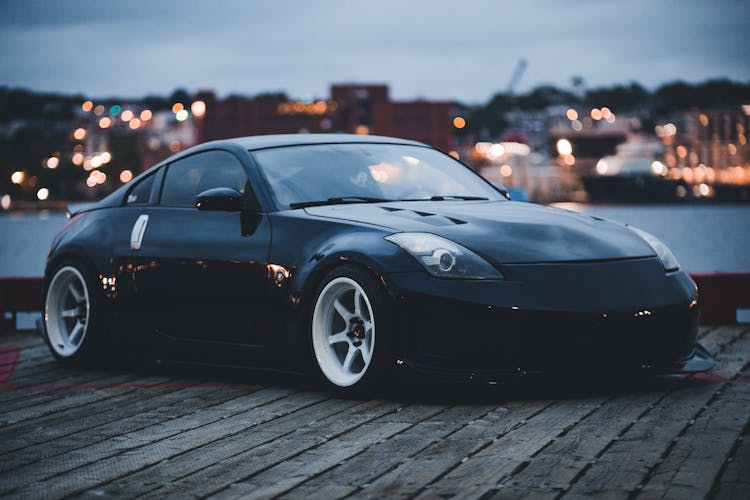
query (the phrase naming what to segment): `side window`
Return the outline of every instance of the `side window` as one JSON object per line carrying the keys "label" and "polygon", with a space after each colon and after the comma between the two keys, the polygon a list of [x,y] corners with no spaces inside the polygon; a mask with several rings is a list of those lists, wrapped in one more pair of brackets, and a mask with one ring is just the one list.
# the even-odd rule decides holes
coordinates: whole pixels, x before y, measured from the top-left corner
{"label": "side window", "polygon": [[169,166],[165,178],[160,201],[161,205],[188,207],[194,207],[196,195],[208,189],[219,187],[231,187],[244,194],[247,178],[244,168],[232,154],[225,151],[209,151],[203,153],[199,153],[177,161]]}
{"label": "side window", "polygon": [[125,203],[129,205],[137,205],[148,204],[152,188],[156,179],[156,175],[152,175],[142,180],[131,189],[127,196]]}

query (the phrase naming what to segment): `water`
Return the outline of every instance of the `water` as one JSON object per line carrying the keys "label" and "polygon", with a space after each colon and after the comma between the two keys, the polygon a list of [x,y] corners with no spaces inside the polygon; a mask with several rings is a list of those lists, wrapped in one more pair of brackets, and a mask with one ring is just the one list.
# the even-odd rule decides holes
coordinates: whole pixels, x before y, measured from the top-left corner
{"label": "water", "polygon": [[[592,205],[565,203],[557,206],[635,225],[657,236],[669,245],[684,269],[692,272],[733,271],[750,271],[750,205]],[[46,256],[51,240],[64,224],[66,219],[63,213],[53,212],[0,214],[0,276],[39,276],[43,275]]]}
{"label": "water", "polygon": [[53,238],[66,222],[66,218],[63,212],[13,212],[9,214],[0,214],[0,276],[43,276],[46,258],[49,246]]}

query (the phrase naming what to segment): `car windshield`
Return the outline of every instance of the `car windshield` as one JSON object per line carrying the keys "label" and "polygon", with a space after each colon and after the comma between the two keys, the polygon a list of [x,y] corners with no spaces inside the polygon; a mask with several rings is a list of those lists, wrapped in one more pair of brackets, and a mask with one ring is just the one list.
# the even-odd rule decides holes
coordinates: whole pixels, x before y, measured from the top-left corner
{"label": "car windshield", "polygon": [[438,200],[471,199],[505,200],[502,196],[475,173],[450,157],[428,147],[404,145],[360,143],[306,145],[272,148],[253,152],[262,172],[267,180],[279,210],[308,205],[331,203],[372,202],[389,200]]}

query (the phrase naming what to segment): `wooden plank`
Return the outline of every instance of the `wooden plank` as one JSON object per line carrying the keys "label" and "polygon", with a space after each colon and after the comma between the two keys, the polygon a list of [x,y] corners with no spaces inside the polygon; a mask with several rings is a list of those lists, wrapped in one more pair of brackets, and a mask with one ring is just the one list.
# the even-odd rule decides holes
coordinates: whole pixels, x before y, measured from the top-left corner
{"label": "wooden plank", "polygon": [[7,345],[16,344],[22,347],[37,345],[44,342],[41,337],[40,333],[36,331],[23,332],[15,331],[11,331],[0,334],[0,345]]}
{"label": "wooden plank", "polygon": [[156,376],[145,373],[118,371],[107,372],[95,371],[59,370],[61,371],[48,372],[45,376],[55,375],[53,379],[34,385],[29,388],[8,388],[1,392],[13,392],[17,397],[13,399],[6,398],[0,406],[0,423],[7,425],[12,424],[13,414],[19,410],[36,406],[41,407],[45,404],[59,400],[63,395],[87,392],[93,392],[94,387],[113,386],[141,383],[141,381],[166,382],[168,378],[161,376]]}
{"label": "wooden plank", "polygon": [[496,440],[485,448],[470,456],[441,478],[429,485],[416,498],[425,498],[461,496],[463,498],[480,498],[484,495],[495,490],[511,474],[555,438],[577,424],[581,420],[594,411],[606,400],[602,398],[587,398],[589,399],[571,400],[558,402],[536,415],[520,426]]}
{"label": "wooden plank", "polygon": [[[28,398],[30,394],[39,394],[45,391],[35,390],[32,387],[58,383],[63,378],[70,377],[73,372],[65,369],[52,360],[41,360],[38,365],[18,370],[14,369],[9,378],[3,385],[0,385],[0,402],[4,402],[14,400],[20,398]],[[0,405],[1,410],[4,405]]]}
{"label": "wooden plank", "polygon": [[[328,395],[287,389],[287,395],[252,408],[252,388],[189,388],[157,394],[124,390],[93,395],[70,391],[28,392],[0,404],[0,415],[12,415],[18,422],[0,429],[0,496],[14,498],[69,496],[73,495],[131,497],[237,496],[331,498],[351,495],[374,497],[431,496],[555,498],[561,495],[609,497],[721,495],[748,498],[747,472],[750,468],[750,452],[739,434],[748,432],[749,381],[723,381],[737,375],[750,358],[750,333],[746,327],[701,328],[700,334],[712,351],[719,352],[715,372],[691,378],[669,377],[630,386],[599,406],[615,389],[531,390],[541,401],[516,401],[500,407],[471,399],[443,400],[438,405],[326,400]],[[144,378],[154,376],[146,373],[77,372],[60,369],[41,355],[36,362],[56,367],[45,372],[28,359],[18,373],[29,380],[92,380],[121,375]],[[589,413],[575,406],[590,404]],[[232,397],[223,391],[238,391]]]}
{"label": "wooden plank", "polygon": [[320,404],[310,412],[285,416],[263,425],[256,429],[219,440],[199,448],[194,448],[168,462],[161,463],[120,479],[99,489],[107,494],[128,498],[147,493],[149,497],[180,497],[185,490],[200,495],[219,490],[230,484],[264,468],[270,467],[283,460],[314,446],[332,439],[353,427],[363,425],[380,416],[397,410],[399,405],[376,400],[360,403],[352,401],[332,400]]}
{"label": "wooden plank", "polygon": [[552,500],[558,498],[561,494],[560,490],[556,488],[539,486],[540,487],[520,486],[510,486],[506,483],[491,493],[486,495],[483,500],[497,499],[510,500],[522,499],[527,500]]}
{"label": "wooden plank", "polygon": [[[186,490],[197,496],[203,497],[220,490],[247,477],[273,467],[285,461],[330,443],[334,443],[341,448],[337,453],[343,453],[369,439],[382,440],[412,425],[404,422],[379,422],[375,424],[371,422],[384,414],[391,414],[399,408],[399,404],[380,401],[368,401],[307,425],[303,422],[288,422],[295,426],[289,432],[261,443],[251,435],[246,441],[258,443],[240,453],[206,466],[200,470],[147,495],[148,498],[181,498]],[[423,408],[407,407],[403,411],[412,414],[424,414]],[[190,453],[197,457],[200,450],[194,450]],[[228,494],[226,489],[222,494]]]}
{"label": "wooden plank", "polygon": [[[244,498],[271,498],[290,490],[309,478],[316,476],[356,456],[380,443],[392,441],[404,433],[428,422],[437,423],[433,418],[438,418],[446,412],[446,406],[424,405],[415,405],[407,408],[400,415],[400,422],[393,422],[395,414],[389,414],[389,418],[381,418],[340,436],[334,441],[328,440],[319,446],[314,447],[257,474],[251,476],[221,492],[215,498],[233,497],[239,494]],[[471,415],[482,416],[493,407],[480,407],[478,411],[467,408],[461,408],[462,419],[457,419],[458,415],[449,416],[449,421],[453,422],[453,427],[464,425]],[[381,470],[386,465],[381,461],[366,461],[364,472],[368,470]],[[404,412],[413,414],[414,418],[403,419]],[[438,430],[433,426],[422,430],[422,432]]]}
{"label": "wooden plank", "polygon": [[729,379],[734,378],[740,372],[750,359],[750,331],[744,330],[742,336],[734,341],[731,345],[723,350],[720,354],[716,356],[716,366],[711,370],[711,374],[720,378]]}
{"label": "wooden plank", "polygon": [[[387,439],[393,435],[404,430],[407,424],[399,423],[390,423],[372,424],[366,423],[343,435],[335,436],[339,439],[335,444],[325,443],[303,454],[316,462],[301,464],[293,459],[280,465],[284,472],[292,470],[285,465],[301,466],[300,474],[310,473],[319,467],[330,467],[380,440]],[[280,476],[275,475],[278,471],[274,471],[269,483],[269,477],[265,475],[260,484],[253,481],[232,482],[226,488],[209,497],[216,500],[242,498],[250,499],[259,498],[272,498],[274,494],[295,485],[297,476]],[[171,498],[178,498],[180,495],[172,495]]]}
{"label": "wooden plank", "polygon": [[12,360],[7,357],[0,357],[0,366],[5,366],[9,364],[19,365],[25,362],[27,363],[32,360],[37,361],[41,359],[53,359],[49,351],[45,345],[36,345],[28,347],[22,347],[16,344],[0,344],[0,352],[4,353],[13,352],[19,353],[19,356],[17,360]]}
{"label": "wooden plank", "polygon": [[97,376],[111,375],[138,372],[134,369],[100,368],[83,368],[79,369],[65,367],[50,357],[45,356],[40,359],[28,360],[20,359],[2,386],[1,395],[15,393],[22,391],[29,393],[34,392],[37,388],[52,385],[60,385],[61,379],[70,378],[90,379],[95,380]]}
{"label": "wooden plank", "polygon": [[402,498],[413,497],[427,484],[438,478],[459,464],[468,456],[475,453],[542,411],[551,404],[547,401],[521,401],[499,406],[482,417],[472,421],[455,432],[436,442],[404,461],[396,467],[360,489],[354,494],[377,498]]}
{"label": "wooden plank", "polygon": [[24,350],[19,352],[19,357],[12,369],[11,375],[5,382],[15,385],[23,385],[17,383],[16,379],[24,377],[40,372],[47,371],[51,369],[63,369],[62,365],[55,361],[53,357],[47,352],[31,353]]}
{"label": "wooden plank", "polygon": [[25,359],[23,351],[20,354],[18,362],[13,366],[7,366],[5,370],[9,375],[5,381],[6,384],[17,387],[33,385],[22,380],[46,372],[53,370],[57,370],[61,372],[66,370],[51,357],[43,356],[31,359]]}
{"label": "wooden plank", "polygon": [[495,497],[500,498],[516,498],[528,496],[524,492],[533,497],[538,489],[549,491],[555,490],[559,493],[567,489],[576,476],[602,452],[611,442],[665,395],[662,391],[648,391],[620,396],[606,402],[568,432],[557,438],[533,458],[528,465],[509,479]]}
{"label": "wooden plank", "polygon": [[[304,409],[326,399],[325,395],[311,392],[291,395],[288,389],[265,389],[244,397],[247,404],[245,411],[214,408],[205,409],[171,420],[166,414],[159,415],[160,422],[134,432],[118,434],[116,439],[111,439],[65,453],[65,461],[47,459],[13,471],[11,476],[0,475],[0,485],[7,482],[15,486],[26,485],[12,493],[21,498],[37,497],[53,492],[60,497],[68,496],[161,461],[194,448],[273,420],[283,415]],[[25,476],[22,482],[14,479],[17,475]]]}
{"label": "wooden plank", "polygon": [[[111,423],[120,421],[129,417],[164,406],[168,406],[189,398],[224,390],[219,387],[182,388],[178,387],[156,387],[145,389],[129,389],[122,392],[105,390],[99,391],[108,397],[96,401],[95,405],[82,406],[66,410],[62,415],[57,413],[27,420],[23,422],[0,430],[0,462],[3,454],[40,444]],[[248,387],[246,391],[251,392],[254,388]]]}
{"label": "wooden plank", "polygon": [[428,419],[418,422],[413,426],[385,441],[378,443],[361,453],[341,463],[322,473],[305,474],[300,477],[299,470],[289,476],[295,476],[295,488],[283,493],[288,497],[297,498],[339,498],[353,493],[362,486],[368,484],[409,458],[450,435],[496,408],[496,405],[466,405],[449,408]]}
{"label": "wooden plank", "polygon": [[[289,391],[258,391],[244,396],[239,388],[209,392],[199,388],[193,388],[179,400],[169,405],[159,406],[120,420],[36,446],[24,449],[10,455],[0,463],[0,494],[3,487],[13,488],[99,460],[178,433],[183,430],[197,427],[240,411],[218,410],[218,406],[229,399],[254,398],[259,403],[284,397]],[[196,418],[196,411],[202,405],[210,411],[201,413],[201,418]],[[66,456],[62,461],[59,456]]]}
{"label": "wooden plank", "polygon": [[[562,498],[577,498],[593,495],[604,498],[622,498],[630,495],[673,444],[675,440],[692,420],[725,384],[717,382],[706,382],[698,380],[671,393],[651,409],[606,450],[576,481]],[[723,377],[737,375],[746,363],[750,350],[750,335],[746,335],[733,343],[731,348],[719,353],[716,374]]]}
{"label": "wooden plank", "polygon": [[710,494],[717,500],[747,500],[750,496],[750,464],[750,425],[745,430],[744,434],[738,440],[736,448],[733,454],[728,460],[724,469],[716,482],[713,490]]}
{"label": "wooden plank", "polygon": [[715,356],[738,338],[747,332],[748,328],[735,325],[725,325],[713,328],[707,333],[707,335],[700,339],[700,343],[711,353]]}
{"label": "wooden plank", "polygon": [[640,493],[637,498],[651,499],[656,498],[678,499],[691,498],[704,498],[710,492],[723,464],[729,457],[733,447],[750,421],[750,382],[733,382],[726,385],[719,395],[693,420],[689,420],[689,427],[679,436],[674,444],[642,483]]}
{"label": "wooden plank", "polygon": [[[118,385],[136,382],[142,380],[131,374],[120,374],[105,376],[92,374],[88,376],[74,376],[60,380],[60,389],[44,390],[37,391],[26,398],[3,402],[2,409],[0,413],[0,427],[7,426],[29,419],[60,411],[78,404],[83,404],[90,400],[96,399],[98,395],[97,391],[85,391],[74,388],[96,383],[106,385]],[[123,389],[111,389],[115,391],[123,391]],[[61,387],[72,387],[69,389]]]}
{"label": "wooden plank", "polygon": [[700,325],[697,337],[699,341],[700,340],[704,338],[708,333],[717,328],[717,326],[713,325]]}

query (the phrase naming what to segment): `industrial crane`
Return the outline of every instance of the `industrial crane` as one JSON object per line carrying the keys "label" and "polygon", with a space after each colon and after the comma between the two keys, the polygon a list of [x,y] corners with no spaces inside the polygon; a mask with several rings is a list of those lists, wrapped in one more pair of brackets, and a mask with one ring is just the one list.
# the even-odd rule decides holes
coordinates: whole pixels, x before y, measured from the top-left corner
{"label": "industrial crane", "polygon": [[527,59],[521,58],[516,65],[505,92],[506,96],[512,96],[514,93],[516,87],[523,75],[525,71],[528,64]]}

